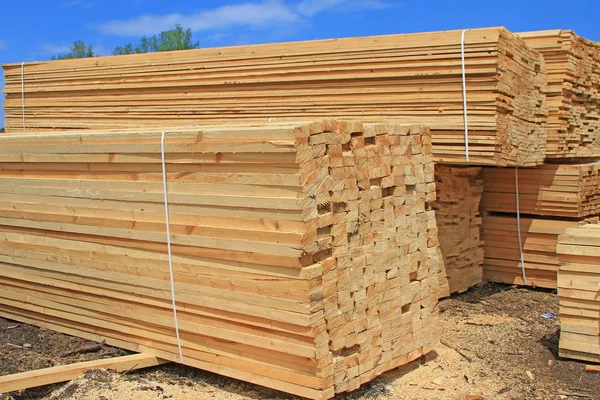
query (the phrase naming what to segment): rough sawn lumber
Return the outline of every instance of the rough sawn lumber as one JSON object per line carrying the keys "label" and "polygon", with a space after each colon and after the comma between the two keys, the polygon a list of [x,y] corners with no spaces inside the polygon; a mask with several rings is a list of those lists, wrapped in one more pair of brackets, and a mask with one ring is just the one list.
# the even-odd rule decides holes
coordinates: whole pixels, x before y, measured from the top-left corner
{"label": "rough sawn lumber", "polygon": [[[325,399],[353,389],[387,371],[427,353],[438,341],[437,291],[439,242],[434,213],[430,205],[436,196],[429,129],[397,125],[377,125],[329,120],[324,122],[199,126],[168,131],[165,144],[176,304],[185,364],[308,398]],[[162,191],[160,129],[140,128],[116,131],[86,131],[0,136],[0,315],[139,352],[149,351],[166,360],[179,361],[172,308]]]}

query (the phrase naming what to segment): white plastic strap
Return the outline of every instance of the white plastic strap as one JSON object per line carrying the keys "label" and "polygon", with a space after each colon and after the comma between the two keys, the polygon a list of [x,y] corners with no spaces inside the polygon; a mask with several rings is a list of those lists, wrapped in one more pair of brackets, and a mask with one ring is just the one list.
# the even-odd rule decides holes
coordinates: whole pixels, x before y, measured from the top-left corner
{"label": "white plastic strap", "polygon": [[467,101],[466,82],[466,77],[465,54],[465,33],[471,29],[466,29],[462,31],[461,38],[461,51],[462,73],[462,84],[463,106],[464,130],[465,152],[465,158],[466,162],[469,162],[469,146],[468,123]]}
{"label": "white plastic strap", "polygon": [[22,114],[23,128],[23,132],[26,132],[25,113],[25,103],[24,82],[24,62],[22,62],[21,69],[21,75],[22,101]]}
{"label": "white plastic strap", "polygon": [[523,284],[527,286],[527,279],[525,269],[524,257],[522,241],[521,230],[520,212],[519,197],[519,191],[518,170],[518,166],[515,169],[515,177],[516,197],[517,225],[518,241],[520,254],[520,258],[522,273]]}
{"label": "white plastic strap", "polygon": [[193,125],[183,127],[175,128],[171,130],[162,132],[161,137],[161,152],[162,172],[163,180],[164,200],[166,231],[166,235],[168,251],[168,259],[170,276],[170,280],[172,304],[176,337],[180,360],[183,365],[184,362],[180,334],[178,319],[177,314],[174,275],[172,256],[169,210],[168,202],[167,181],[165,155],[165,134],[171,132],[188,127],[193,126]]}

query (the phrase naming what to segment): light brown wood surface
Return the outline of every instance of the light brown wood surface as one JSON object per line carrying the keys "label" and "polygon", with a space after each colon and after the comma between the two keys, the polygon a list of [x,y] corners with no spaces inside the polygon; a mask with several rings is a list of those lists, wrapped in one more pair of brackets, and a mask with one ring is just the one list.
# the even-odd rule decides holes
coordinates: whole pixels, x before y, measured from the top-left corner
{"label": "light brown wood surface", "polygon": [[[528,286],[551,288],[557,288],[557,274],[559,263],[556,247],[558,236],[567,229],[576,227],[583,223],[598,223],[597,217],[587,219],[583,221],[558,219],[547,217],[541,217],[521,216],[521,234],[523,249],[526,278]],[[483,278],[485,281],[523,285],[522,269],[517,230],[517,218],[514,214],[498,215],[488,214],[483,216],[482,235],[484,246]]]}
{"label": "light brown wood surface", "polygon": [[[253,121],[347,118],[376,122],[388,121],[417,124],[431,127],[434,157],[436,162],[465,164],[464,112],[462,88],[461,30],[247,46],[47,62],[26,63],[22,74],[21,63],[4,65],[6,131],[11,134],[77,128],[96,129]],[[546,70],[541,55],[527,46],[524,41],[503,28],[471,29],[465,33],[465,61],[470,160],[471,164],[527,166],[540,164],[545,156],[547,108],[545,100]],[[25,132],[23,128],[23,105],[25,116]],[[24,87],[24,104],[22,100],[22,82]]]}
{"label": "light brown wood surface", "polygon": [[557,251],[560,263],[558,275],[558,291],[560,307],[561,334],[559,344],[559,352],[562,357],[572,358],[587,361],[600,362],[600,226],[594,225],[587,225],[580,227],[568,229],[558,239]]}
{"label": "light brown wood surface", "polygon": [[159,365],[168,362],[150,354],[136,354],[106,359],[102,359],[59,366],[4,376],[0,376],[0,393],[5,393],[27,389],[72,380],[89,370],[96,369],[111,369],[119,372],[135,370]]}
{"label": "light brown wood surface", "polygon": [[548,138],[547,157],[555,159],[577,157],[600,157],[600,92],[598,88],[600,84],[600,44],[580,37],[570,30],[549,30],[518,33],[530,47],[540,52],[544,58],[548,73],[548,81],[546,90],[548,109]]}
{"label": "light brown wood surface", "polygon": [[[309,398],[324,399],[359,387],[382,373],[426,354],[437,342],[438,233],[431,203],[436,196],[429,130],[421,127],[363,124],[359,122],[326,121],[310,123],[274,123],[258,125],[195,126],[168,132],[165,144],[176,304],[185,364]],[[139,352],[149,351],[166,360],[180,361],[172,309],[162,190],[160,129],[142,128],[119,131],[89,131],[0,136],[0,315]]]}
{"label": "light brown wood surface", "polygon": [[[600,215],[600,161],[581,164],[546,164],[533,168],[523,168],[518,170],[518,188],[519,208],[521,213],[533,215],[578,218]],[[484,190],[481,207],[483,211],[517,213],[517,191],[515,169],[511,168],[483,168]]]}
{"label": "light brown wood surface", "polygon": [[482,282],[482,265],[484,257],[483,243],[480,236],[481,225],[482,221],[479,212],[480,201],[483,188],[480,167],[460,167],[444,166],[439,164],[435,166],[436,190],[436,200],[431,207],[435,210],[443,262],[440,272],[440,297],[446,297],[453,293],[463,292],[475,285]]}

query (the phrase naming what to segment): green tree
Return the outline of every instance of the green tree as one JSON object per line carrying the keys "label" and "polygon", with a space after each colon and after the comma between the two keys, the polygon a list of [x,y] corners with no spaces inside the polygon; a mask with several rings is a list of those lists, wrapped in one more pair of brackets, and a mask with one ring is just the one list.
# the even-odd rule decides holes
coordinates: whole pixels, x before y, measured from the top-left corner
{"label": "green tree", "polygon": [[52,60],[58,60],[80,58],[87,58],[96,56],[91,45],[86,45],[84,41],[78,40],[73,43],[70,47],[70,52],[66,54],[52,56]]}
{"label": "green tree", "polygon": [[5,132],[5,128],[3,127],[1,128],[0,129],[0,133],[4,133]]}
{"label": "green tree", "polygon": [[123,46],[119,46],[113,51],[112,55],[136,54],[154,52],[173,51],[178,50],[195,49],[200,47],[199,42],[193,42],[191,29],[183,29],[181,25],[177,24],[175,28],[166,31],[162,31],[159,35],[154,35],[150,37],[145,36],[140,39],[140,43],[136,45],[130,43]]}

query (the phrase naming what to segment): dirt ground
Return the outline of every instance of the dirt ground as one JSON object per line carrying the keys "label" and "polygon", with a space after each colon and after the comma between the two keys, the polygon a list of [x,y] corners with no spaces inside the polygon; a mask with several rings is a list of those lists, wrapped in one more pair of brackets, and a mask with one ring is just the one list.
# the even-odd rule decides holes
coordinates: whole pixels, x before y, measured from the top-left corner
{"label": "dirt ground", "polygon": [[[552,313],[558,315],[558,302],[556,294],[550,291],[515,288],[504,285],[488,284],[440,302],[442,343],[436,351],[421,359],[385,374],[357,391],[335,397],[344,400],[374,399],[391,400],[444,399],[591,399],[600,400],[600,374],[583,371],[585,363],[560,359],[557,350],[560,325],[557,318],[543,318],[541,314]],[[166,399],[183,400],[300,399],[283,393],[187,367],[168,364],[159,367],[122,374],[102,370],[90,371],[80,378],[69,383],[2,395],[0,399],[87,400],[149,400]],[[22,324],[0,319],[0,375],[69,363],[127,354],[122,350]],[[81,349],[91,349],[82,354]]]}

